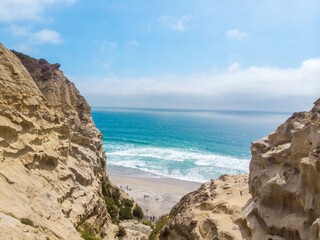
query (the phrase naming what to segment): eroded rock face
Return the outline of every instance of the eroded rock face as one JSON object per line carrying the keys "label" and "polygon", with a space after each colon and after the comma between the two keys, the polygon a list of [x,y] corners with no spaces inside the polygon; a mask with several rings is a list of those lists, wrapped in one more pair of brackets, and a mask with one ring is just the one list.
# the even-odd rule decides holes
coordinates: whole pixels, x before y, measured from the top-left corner
{"label": "eroded rock face", "polygon": [[220,178],[204,184],[197,190],[183,197],[179,203],[172,209],[169,222],[160,233],[159,239],[164,240],[170,240],[205,239],[209,240],[218,239],[242,239],[242,234],[239,227],[236,223],[236,219],[242,208],[246,204],[250,197],[248,189],[248,175],[223,175]]}
{"label": "eroded rock face", "polygon": [[[109,219],[101,191],[100,179],[105,175],[105,154],[102,146],[101,135],[92,121],[90,107],[71,82],[65,78],[57,65],[52,65],[43,60],[38,60],[17,54],[23,63],[15,55],[0,44],[0,239],[63,239],[81,239],[76,229],[81,224],[86,221],[98,229]],[[31,219],[34,226],[26,225],[20,222],[21,217]]]}
{"label": "eroded rock face", "polygon": [[[196,191],[185,196],[173,209],[169,222],[162,230],[159,239],[236,239],[259,240],[320,240],[320,99],[315,102],[313,109],[309,112],[294,113],[290,118],[267,137],[252,143],[252,159],[250,165],[250,172],[248,185],[246,176],[236,175],[224,176],[219,179],[206,183]],[[241,190],[243,195],[239,196]]]}
{"label": "eroded rock face", "polygon": [[279,126],[277,130],[266,137],[252,144],[252,159],[250,165],[250,175],[249,186],[252,196],[252,200],[244,210],[243,221],[243,225],[249,234],[248,236],[253,239],[261,239],[266,236],[271,239],[282,239],[299,240],[320,239],[319,231],[320,213],[320,100],[317,100],[314,107],[310,112],[302,112],[293,114],[286,122]]}
{"label": "eroded rock face", "polygon": [[15,51],[13,52],[21,61],[32,77],[46,99],[51,105],[63,112],[66,117],[67,117],[71,127],[83,127],[87,124],[91,125],[85,129],[97,130],[93,127],[93,123],[91,117],[91,111],[90,107],[85,99],[79,92],[76,88],[73,83],[68,80],[63,74],[62,70],[59,70],[60,64],[50,64],[44,59],[36,59]]}

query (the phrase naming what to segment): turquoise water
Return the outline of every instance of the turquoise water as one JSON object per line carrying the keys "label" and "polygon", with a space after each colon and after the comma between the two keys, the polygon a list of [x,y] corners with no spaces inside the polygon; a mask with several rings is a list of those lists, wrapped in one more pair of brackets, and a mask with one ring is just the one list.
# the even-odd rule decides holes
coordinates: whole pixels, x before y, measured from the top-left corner
{"label": "turquoise water", "polygon": [[129,172],[135,169],[141,170],[147,173],[191,181],[204,182],[218,177],[222,174],[238,174],[248,172],[251,155],[250,148],[251,142],[260,139],[275,130],[277,126],[286,120],[291,115],[287,113],[248,112],[234,111],[198,111],[142,109],[128,109],[94,108],[92,114],[96,126],[103,133],[103,142],[107,156],[108,170],[116,169]]}

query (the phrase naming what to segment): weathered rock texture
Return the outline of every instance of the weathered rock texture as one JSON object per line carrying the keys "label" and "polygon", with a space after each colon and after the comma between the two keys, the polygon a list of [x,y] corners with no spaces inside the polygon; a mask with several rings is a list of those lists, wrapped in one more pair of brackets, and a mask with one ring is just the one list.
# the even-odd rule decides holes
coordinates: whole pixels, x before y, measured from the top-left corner
{"label": "weathered rock texture", "polygon": [[182,198],[180,202],[171,211],[171,218],[168,223],[161,232],[159,239],[163,240],[170,239],[168,240],[203,239],[242,239],[242,235],[238,225],[235,223],[236,219],[242,208],[246,204],[250,197],[248,190],[248,175],[223,175],[220,178],[204,184],[196,191],[189,194]]}
{"label": "weathered rock texture", "polygon": [[250,165],[250,173],[249,186],[252,199],[244,211],[243,220],[243,226],[246,231],[249,238],[256,239],[264,239],[265,235],[269,239],[312,240],[320,239],[320,234],[319,230],[320,226],[320,98],[310,112],[302,112],[293,114],[287,121],[278,127],[276,131],[272,133],[268,136],[252,144],[252,159]]}
{"label": "weathered rock texture", "polygon": [[[15,55],[0,44],[0,239],[60,239],[81,239],[76,229],[80,225],[85,221],[93,225],[95,229],[100,229],[104,222],[110,219],[102,196],[100,179],[105,176],[105,154],[102,146],[101,135],[92,121],[90,107],[71,82],[64,77],[57,64],[52,65],[44,60],[37,60],[21,54]],[[33,226],[22,224],[20,218],[27,218],[33,221]]]}
{"label": "weathered rock texture", "polygon": [[[249,185],[246,184],[246,176],[233,175],[225,176],[205,184],[199,189],[183,198],[173,209],[169,223],[162,229],[159,239],[232,239],[265,240],[315,240],[320,239],[320,98],[311,111],[307,112],[294,113],[290,118],[267,137],[252,143],[252,159],[250,165]],[[238,193],[242,191],[242,197]]]}

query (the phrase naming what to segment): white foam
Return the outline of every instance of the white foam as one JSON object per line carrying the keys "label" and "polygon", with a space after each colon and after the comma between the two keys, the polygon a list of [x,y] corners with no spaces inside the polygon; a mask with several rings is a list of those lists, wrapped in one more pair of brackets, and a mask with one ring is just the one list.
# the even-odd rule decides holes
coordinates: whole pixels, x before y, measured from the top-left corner
{"label": "white foam", "polygon": [[134,157],[141,158],[150,158],[168,161],[177,161],[179,162],[190,161],[197,165],[202,166],[215,166],[223,168],[234,169],[242,171],[248,171],[249,161],[248,159],[244,159],[236,158],[229,156],[222,155],[204,152],[192,151],[183,150],[172,148],[146,147],[131,147],[125,148],[121,148],[117,148],[107,152],[108,157],[109,156]]}
{"label": "white foam", "polygon": [[[191,149],[187,150],[174,148],[165,148],[149,146],[134,146],[130,144],[119,145],[117,144],[103,145],[107,148],[108,164],[138,169],[151,173],[167,177],[199,182],[204,182],[214,178],[218,177],[222,174],[233,174],[245,172],[248,172],[249,160],[245,159],[235,158],[231,156],[227,156]],[[174,164],[177,168],[172,168]],[[188,169],[185,165],[188,164]]]}

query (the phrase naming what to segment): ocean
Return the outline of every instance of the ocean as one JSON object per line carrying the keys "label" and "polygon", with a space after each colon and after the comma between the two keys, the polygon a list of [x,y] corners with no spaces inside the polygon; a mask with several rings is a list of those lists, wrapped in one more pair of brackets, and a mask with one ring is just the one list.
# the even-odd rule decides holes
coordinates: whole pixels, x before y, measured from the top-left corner
{"label": "ocean", "polygon": [[148,109],[92,108],[93,119],[97,127],[103,133],[103,143],[107,156],[107,171],[116,172],[126,175],[134,175],[167,177],[198,182],[205,182],[224,174],[240,174],[248,172],[251,155],[250,146],[252,141],[256,141],[272,132],[291,115],[290,113],[235,111],[212,111],[190,110]]}

